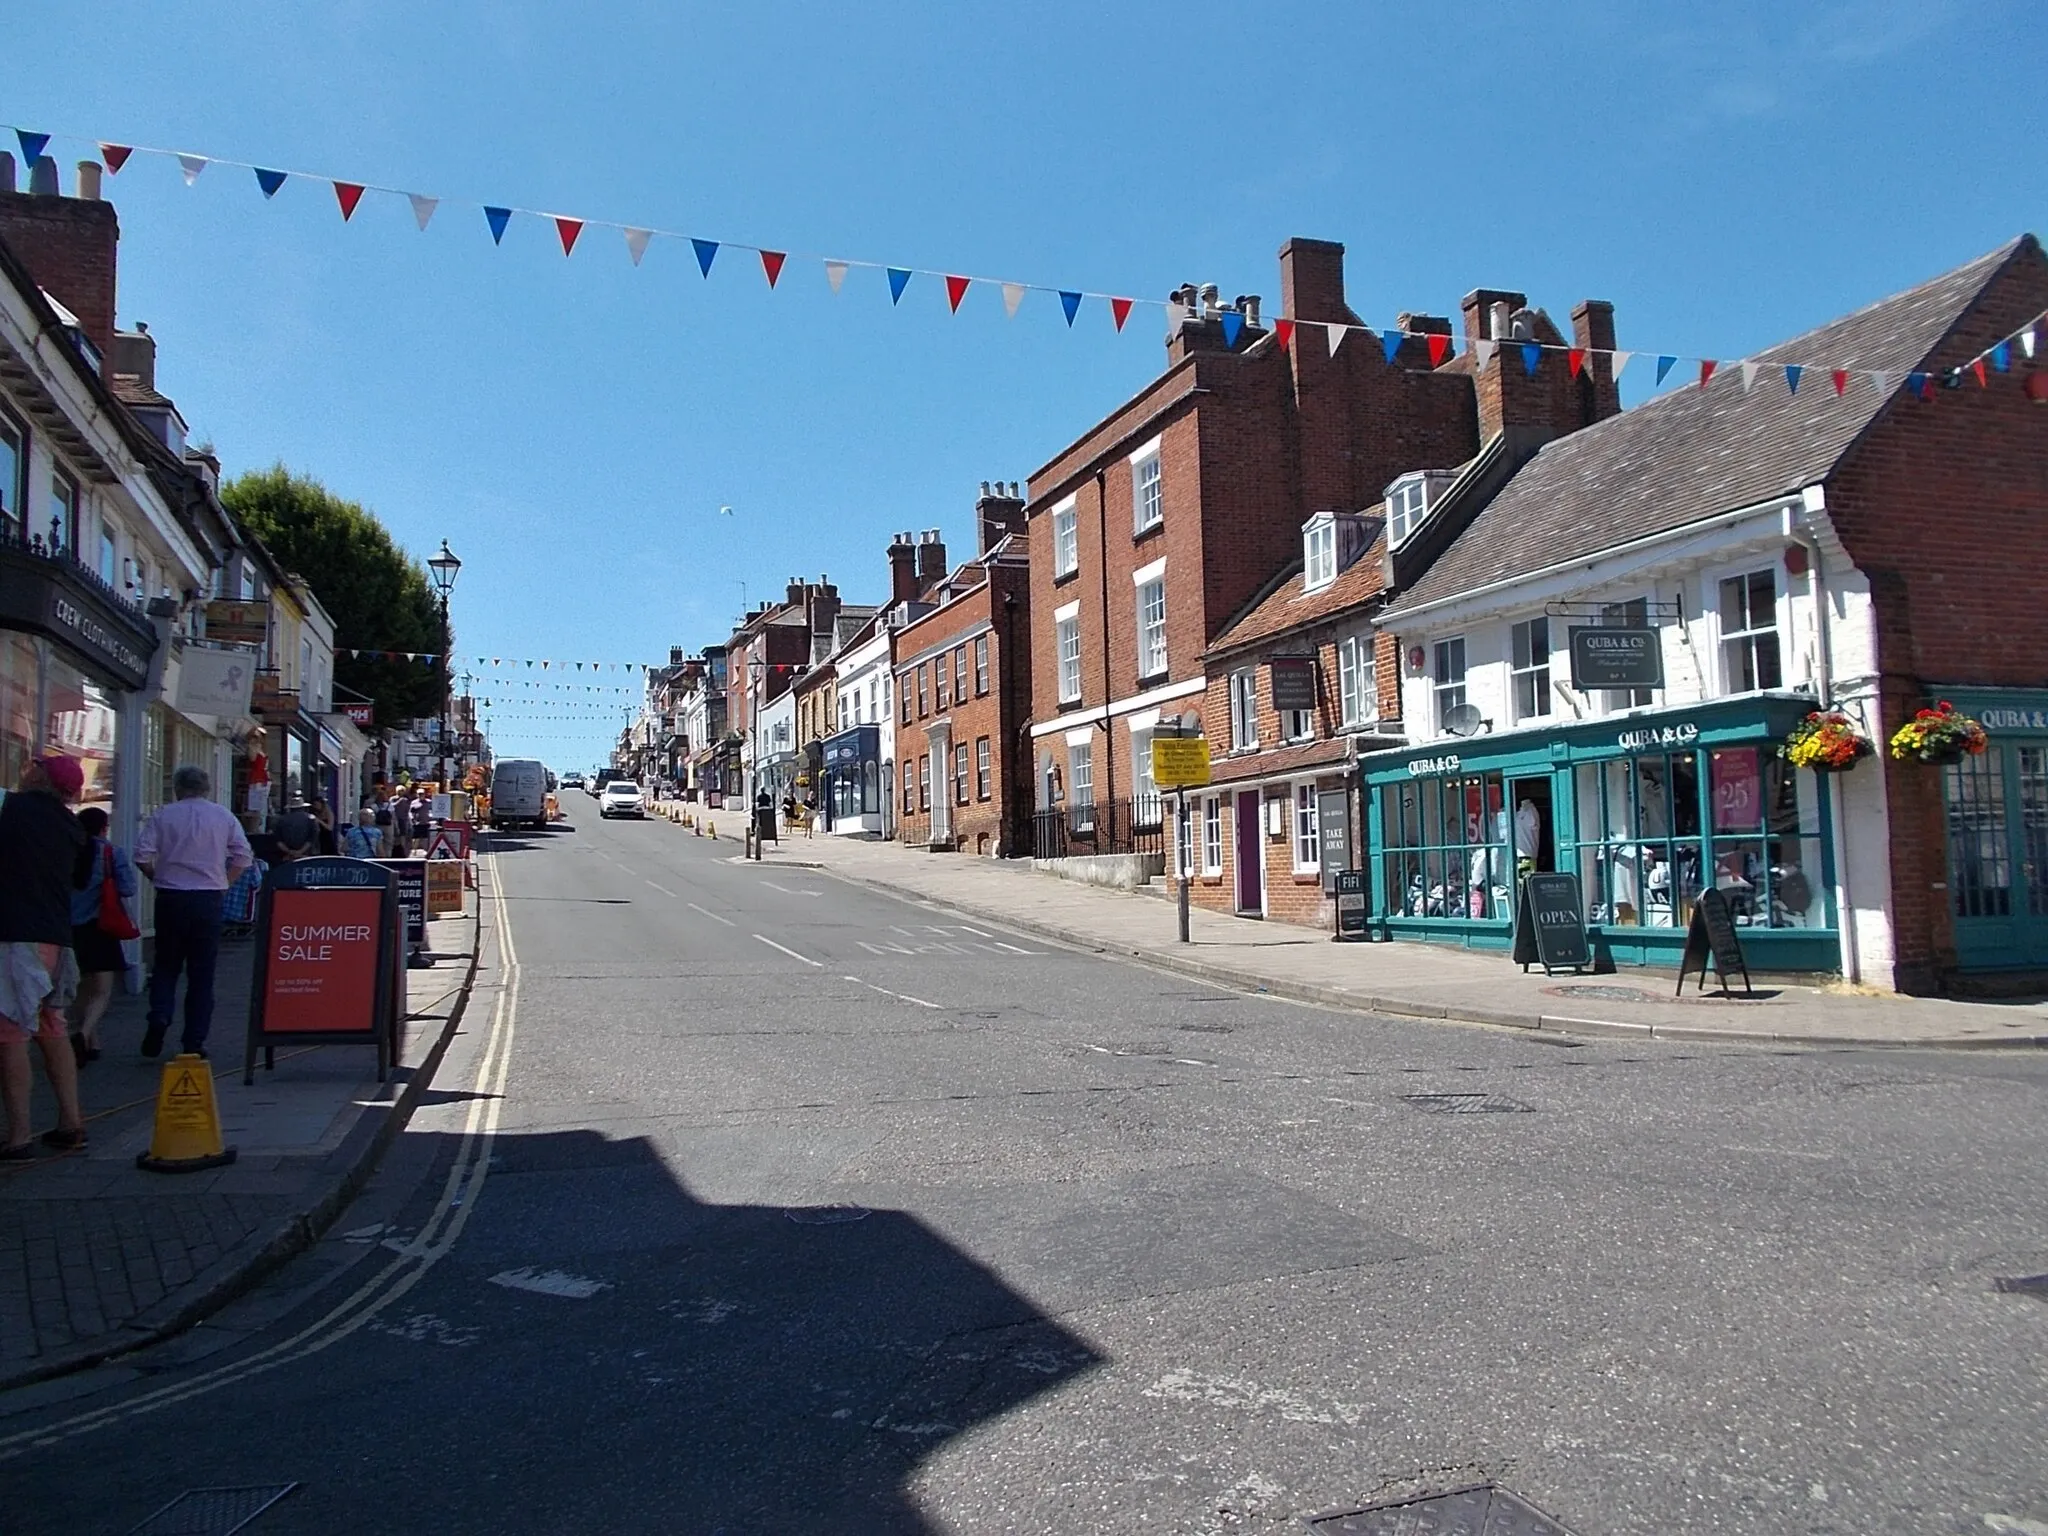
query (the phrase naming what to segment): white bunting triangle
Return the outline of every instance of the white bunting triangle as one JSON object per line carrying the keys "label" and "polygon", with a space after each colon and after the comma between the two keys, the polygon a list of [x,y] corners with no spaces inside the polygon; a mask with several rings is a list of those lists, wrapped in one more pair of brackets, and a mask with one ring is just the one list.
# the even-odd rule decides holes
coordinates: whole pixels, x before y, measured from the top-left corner
{"label": "white bunting triangle", "polygon": [[1871,377],[1877,393],[1881,399],[1887,397],[1889,392],[1887,375],[1883,372],[1873,370]]}
{"label": "white bunting triangle", "polygon": [[651,230],[629,227],[624,232],[625,241],[633,264],[637,267],[641,262],[651,239]]}
{"label": "white bunting triangle", "polygon": [[426,230],[438,206],[439,198],[415,194],[407,194],[418,228],[422,231]]}
{"label": "white bunting triangle", "polygon": [[1330,356],[1335,356],[1346,334],[1347,327],[1341,323],[1326,323],[1326,330],[1328,341],[1328,351]]}
{"label": "white bunting triangle", "polygon": [[205,157],[180,153],[176,157],[182,169],[185,183],[188,187],[193,184],[209,162]]}
{"label": "white bunting triangle", "polygon": [[832,261],[828,260],[824,264],[829,284],[834,294],[839,293],[848,271],[848,263],[841,261]]}
{"label": "white bunting triangle", "polygon": [[2020,339],[2023,350],[2027,358],[2032,359],[2036,356],[2036,328],[2030,324],[2025,331],[2021,333]]}
{"label": "white bunting triangle", "polygon": [[1611,363],[1610,370],[1610,378],[1615,381],[1619,380],[1633,353],[1626,350],[1616,350],[1610,354]]}
{"label": "white bunting triangle", "polygon": [[1498,342],[1490,338],[1476,338],[1473,343],[1473,351],[1476,369],[1484,369],[1494,356],[1498,346]]}
{"label": "white bunting triangle", "polygon": [[1002,285],[1002,294],[1006,315],[1013,319],[1017,313],[1026,290],[1023,284],[1005,281]]}
{"label": "white bunting triangle", "polygon": [[1745,361],[1739,364],[1741,372],[1744,392],[1749,392],[1752,387],[1760,365],[1753,362]]}

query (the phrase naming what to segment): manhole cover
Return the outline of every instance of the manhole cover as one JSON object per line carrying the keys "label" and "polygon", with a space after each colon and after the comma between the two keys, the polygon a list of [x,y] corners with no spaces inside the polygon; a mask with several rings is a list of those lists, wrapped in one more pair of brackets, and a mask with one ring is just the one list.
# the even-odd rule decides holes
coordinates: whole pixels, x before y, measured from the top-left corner
{"label": "manhole cover", "polygon": [[784,1215],[792,1222],[805,1225],[825,1225],[844,1224],[863,1220],[871,1214],[868,1208],[851,1204],[835,1204],[824,1206],[786,1209]]}
{"label": "manhole cover", "polygon": [[1312,1517],[1306,1522],[1310,1529],[1328,1536],[1472,1536],[1570,1536],[1568,1528],[1509,1491],[1490,1485],[1482,1485],[1440,1494],[1409,1498],[1348,1512]]}
{"label": "manhole cover", "polygon": [[2027,1277],[1997,1277],[1994,1282],[1995,1290],[2002,1293],[2026,1295],[2048,1302],[2048,1274]]}
{"label": "manhole cover", "polygon": [[300,1486],[296,1481],[278,1485],[208,1488],[186,1491],[131,1530],[128,1536],[228,1536],[247,1527],[254,1519]]}
{"label": "manhole cover", "polygon": [[1483,1093],[1403,1094],[1403,1101],[1423,1112],[1450,1114],[1523,1113],[1533,1112],[1531,1106],[1501,1095]]}
{"label": "manhole cover", "polygon": [[1658,1001],[1643,990],[1628,986],[1600,984],[1565,984],[1542,989],[1546,994],[1563,997],[1587,998],[1634,1002]]}

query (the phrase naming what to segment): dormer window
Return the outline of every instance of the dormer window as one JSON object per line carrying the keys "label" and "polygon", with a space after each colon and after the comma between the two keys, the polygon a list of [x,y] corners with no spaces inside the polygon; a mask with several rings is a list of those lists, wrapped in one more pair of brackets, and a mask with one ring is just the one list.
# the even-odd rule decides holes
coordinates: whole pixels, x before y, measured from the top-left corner
{"label": "dormer window", "polygon": [[1388,512],[1388,548],[1397,550],[1424,521],[1456,477],[1451,471],[1418,471],[1400,477],[1387,488],[1386,497]]}
{"label": "dormer window", "polygon": [[1329,513],[1322,513],[1311,519],[1304,527],[1304,589],[1310,593],[1331,585],[1337,574],[1337,543],[1335,517]]}

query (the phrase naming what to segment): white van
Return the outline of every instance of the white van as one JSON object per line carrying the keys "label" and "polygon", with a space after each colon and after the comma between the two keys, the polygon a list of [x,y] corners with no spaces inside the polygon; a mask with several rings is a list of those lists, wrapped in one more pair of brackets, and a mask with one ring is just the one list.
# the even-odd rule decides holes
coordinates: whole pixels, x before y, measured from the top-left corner
{"label": "white van", "polygon": [[547,828],[548,771],[540,761],[528,759],[501,759],[494,766],[490,789],[491,798],[490,823],[492,828],[527,826],[542,830]]}

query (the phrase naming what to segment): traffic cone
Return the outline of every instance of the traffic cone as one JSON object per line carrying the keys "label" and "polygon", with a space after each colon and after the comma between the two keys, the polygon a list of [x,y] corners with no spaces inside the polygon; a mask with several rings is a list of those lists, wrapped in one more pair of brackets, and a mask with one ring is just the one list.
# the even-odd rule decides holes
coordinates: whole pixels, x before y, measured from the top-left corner
{"label": "traffic cone", "polygon": [[707,835],[713,840],[717,840],[717,834],[715,828],[715,823],[708,823]]}
{"label": "traffic cone", "polygon": [[150,1148],[136,1157],[138,1169],[169,1173],[195,1172],[234,1163],[237,1150],[224,1146],[211,1070],[203,1055],[181,1053],[165,1064],[161,1078]]}

